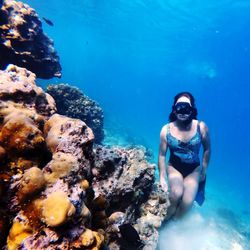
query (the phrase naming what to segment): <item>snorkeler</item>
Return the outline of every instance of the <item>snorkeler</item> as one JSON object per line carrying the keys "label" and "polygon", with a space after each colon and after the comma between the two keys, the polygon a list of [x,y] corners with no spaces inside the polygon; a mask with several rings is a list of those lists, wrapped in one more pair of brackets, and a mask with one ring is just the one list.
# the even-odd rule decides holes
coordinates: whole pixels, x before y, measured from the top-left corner
{"label": "snorkeler", "polygon": [[[174,103],[169,118],[169,123],[163,126],[160,135],[160,144],[158,162],[160,178],[160,184],[163,190],[167,192],[169,186],[170,192],[169,196],[171,204],[168,210],[168,218],[181,218],[191,208],[197,194],[199,183],[205,181],[207,169],[211,152],[208,128],[204,122],[197,120],[197,111],[194,98],[189,92],[183,92],[176,95],[174,99]],[[201,145],[203,146],[203,152],[202,161],[200,165],[199,152]],[[167,167],[166,166],[166,154],[169,147],[170,151],[170,155]],[[168,185],[166,179],[166,173],[167,171]]]}

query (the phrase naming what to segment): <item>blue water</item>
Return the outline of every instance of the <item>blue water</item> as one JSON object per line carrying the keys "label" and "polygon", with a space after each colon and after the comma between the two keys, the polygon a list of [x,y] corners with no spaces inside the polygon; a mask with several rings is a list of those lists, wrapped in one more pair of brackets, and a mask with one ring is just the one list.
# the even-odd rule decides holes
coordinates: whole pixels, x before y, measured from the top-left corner
{"label": "blue water", "polygon": [[[167,121],[174,95],[180,91],[187,90],[193,93],[196,99],[199,114],[198,118],[205,121],[209,127],[212,141],[212,156],[208,173],[207,200],[204,206],[196,211],[207,223],[214,219],[222,223],[227,230],[215,231],[211,225],[210,231],[221,238],[223,233],[228,232],[226,249],[240,249],[238,243],[244,249],[250,249],[250,193],[248,183],[250,172],[250,134],[249,130],[250,118],[250,103],[249,99],[250,87],[250,0],[208,0],[108,0],[57,0],[43,1],[27,0],[26,3],[35,8],[40,17],[45,17],[53,21],[54,27],[43,24],[44,31],[54,40],[56,49],[60,57],[63,70],[62,79],[39,80],[40,85],[65,82],[79,87],[86,94],[101,104],[105,114],[105,127],[118,140],[144,144],[154,152],[156,163],[160,129]],[[236,245],[230,241],[231,235],[236,228],[242,235],[242,239],[235,238]],[[214,245],[203,249],[224,249],[214,240]],[[223,213],[229,216],[223,221]],[[236,223],[230,223],[230,219]],[[193,244],[193,250],[197,250]]]}

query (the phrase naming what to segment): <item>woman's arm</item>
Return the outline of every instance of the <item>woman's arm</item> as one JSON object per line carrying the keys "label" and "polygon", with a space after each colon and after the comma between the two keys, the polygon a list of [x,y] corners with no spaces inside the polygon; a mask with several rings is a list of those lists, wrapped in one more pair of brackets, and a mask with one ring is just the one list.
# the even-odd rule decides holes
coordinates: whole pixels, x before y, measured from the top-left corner
{"label": "woman's arm", "polygon": [[160,142],[158,160],[158,164],[160,180],[160,184],[163,190],[167,192],[168,190],[168,186],[166,180],[166,157],[167,147],[166,130],[166,124],[162,129],[160,135]]}
{"label": "woman's arm", "polygon": [[210,140],[209,131],[207,126],[204,122],[200,122],[200,127],[202,139],[203,150],[202,165],[201,180],[204,180],[206,175],[207,168],[209,163],[211,152],[211,144]]}

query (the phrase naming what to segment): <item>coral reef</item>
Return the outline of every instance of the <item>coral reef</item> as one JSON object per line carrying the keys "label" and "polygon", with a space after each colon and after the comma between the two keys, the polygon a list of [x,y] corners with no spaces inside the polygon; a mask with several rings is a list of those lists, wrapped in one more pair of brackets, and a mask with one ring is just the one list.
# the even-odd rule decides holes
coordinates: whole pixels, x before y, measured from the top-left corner
{"label": "coral reef", "polygon": [[[85,203],[85,198],[87,203],[87,191],[89,187],[88,180],[91,174],[92,146],[94,136],[91,129],[82,121],[55,114],[55,102],[51,96],[35,85],[35,75],[25,69],[10,64],[5,71],[0,71],[0,114],[1,118],[0,131],[1,159],[2,166],[0,176],[1,198],[1,211],[9,211],[8,216],[2,217],[1,226],[1,235],[8,235],[7,244],[7,249],[43,249],[52,243],[56,236],[58,239],[55,248],[59,246],[69,246],[76,236],[63,236],[54,229],[66,227],[65,232],[80,235],[86,230],[85,223],[89,223],[91,214]],[[102,236],[93,233],[95,238],[93,246],[102,244]],[[5,244],[6,237],[1,237],[1,245]]]}
{"label": "coral reef", "polygon": [[95,153],[95,161],[92,170],[93,177],[92,186],[96,195],[103,198],[108,204],[105,209],[106,217],[102,214],[95,217],[99,222],[107,217],[107,230],[110,249],[120,249],[125,243],[127,248],[136,248],[136,247],[123,241],[120,236],[119,231],[119,227],[126,222],[132,224],[139,234],[143,245],[143,249],[155,249],[158,237],[158,229],[166,216],[169,203],[167,195],[154,183],[155,165],[149,164],[146,160],[146,149],[141,146],[125,148],[117,147],[108,147],[98,146],[94,149]]}
{"label": "coral reef", "polygon": [[59,58],[53,46],[53,41],[44,34],[42,28],[42,24],[37,15],[34,9],[31,8],[26,4],[19,1],[9,0],[5,0],[1,9],[0,10],[0,69],[4,69],[9,64],[14,64],[26,68],[35,73],[38,77],[48,79],[54,77],[61,77],[61,67],[59,62]]}
{"label": "coral reef", "polygon": [[168,194],[162,190],[158,183],[155,183],[152,188],[152,189],[148,198],[140,207],[140,216],[136,220],[135,227],[140,235],[142,241],[146,243],[143,249],[146,250],[156,249],[159,236],[159,232],[158,231],[167,215],[167,211],[170,204],[169,201]]}
{"label": "coral reef", "polygon": [[154,183],[155,165],[149,163],[146,159],[147,150],[142,146],[124,148],[105,146],[94,144],[94,134],[84,121],[57,114],[54,99],[35,84],[35,75],[27,70],[10,64],[5,71],[0,71],[0,160],[1,164],[0,175],[0,246],[10,250],[21,249],[29,250],[38,249],[88,249],[96,250],[108,245],[109,249],[155,249],[158,237],[158,229],[167,213],[168,201],[167,195]]}
{"label": "coral reef", "polygon": [[48,85],[47,92],[55,99],[57,107],[58,113],[72,118],[76,118],[80,119],[86,123],[93,131],[95,136],[95,143],[99,143],[103,140],[104,136],[103,125],[104,116],[101,108],[98,103],[92,100],[81,92],[80,89],[71,86],[67,84],[58,84],[54,85]]}

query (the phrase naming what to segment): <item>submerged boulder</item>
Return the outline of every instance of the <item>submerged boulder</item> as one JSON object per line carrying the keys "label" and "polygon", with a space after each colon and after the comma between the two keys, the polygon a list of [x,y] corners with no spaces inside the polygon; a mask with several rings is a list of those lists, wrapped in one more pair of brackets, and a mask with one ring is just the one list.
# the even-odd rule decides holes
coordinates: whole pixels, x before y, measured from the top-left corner
{"label": "submerged boulder", "polygon": [[53,41],[44,34],[42,28],[42,24],[36,12],[26,4],[19,1],[9,0],[5,0],[1,9],[0,10],[0,69],[5,69],[8,64],[14,64],[28,69],[38,76],[36,77],[48,79],[54,77],[61,77],[61,67],[59,62],[59,58],[54,48]]}
{"label": "submerged boulder", "polygon": [[67,84],[57,84],[53,85],[48,85],[47,92],[53,97],[56,102],[57,109],[59,114],[65,115],[72,118],[76,118],[80,119],[86,123],[93,131],[95,136],[95,143],[101,143],[104,137],[104,132],[103,128],[104,124],[104,117],[102,109],[97,102],[92,100],[87,96],[82,93],[80,89],[71,86]]}
{"label": "submerged boulder", "polygon": [[[155,165],[147,162],[147,151],[143,146],[131,147],[112,147],[94,144],[94,134],[84,121],[57,114],[54,99],[35,84],[35,75],[26,69],[11,65],[4,71],[0,71],[0,160],[1,164],[0,175],[0,247],[12,250],[19,249],[31,250],[36,249],[100,249],[105,245],[112,249],[134,249],[138,247],[145,249],[155,249],[158,237],[158,230],[167,212],[168,196],[154,183]],[[133,240],[136,239],[136,245]]]}

